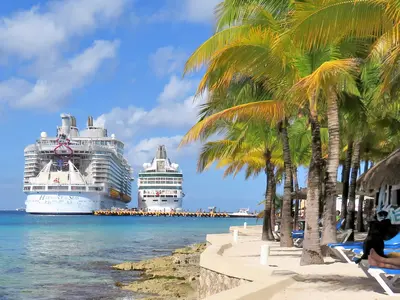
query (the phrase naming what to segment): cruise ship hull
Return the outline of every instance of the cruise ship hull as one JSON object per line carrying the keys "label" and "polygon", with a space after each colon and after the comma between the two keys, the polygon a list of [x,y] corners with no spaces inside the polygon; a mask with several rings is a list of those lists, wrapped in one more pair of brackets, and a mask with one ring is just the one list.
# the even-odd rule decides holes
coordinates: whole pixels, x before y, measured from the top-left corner
{"label": "cruise ship hull", "polygon": [[138,204],[139,209],[141,209],[145,211],[154,212],[169,212],[173,210],[178,211],[182,209],[182,198],[160,198],[146,199],[146,201],[141,200],[143,199],[142,197],[139,201],[139,206]]}
{"label": "cruise ship hull", "polygon": [[59,192],[57,193],[42,193],[28,194],[25,204],[26,204],[26,212],[32,214],[92,214],[94,211],[102,209],[111,209],[112,207],[121,208],[127,207],[125,202],[115,199],[111,199],[106,195],[98,193],[82,192],[83,193],[63,192]]}

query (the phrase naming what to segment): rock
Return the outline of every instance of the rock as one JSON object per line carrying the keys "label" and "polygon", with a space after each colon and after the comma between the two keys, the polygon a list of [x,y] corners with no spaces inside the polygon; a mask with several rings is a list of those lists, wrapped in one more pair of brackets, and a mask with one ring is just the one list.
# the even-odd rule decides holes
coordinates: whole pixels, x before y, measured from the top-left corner
{"label": "rock", "polygon": [[181,264],[181,260],[180,257],[174,257],[173,263],[176,264]]}
{"label": "rock", "polygon": [[113,266],[114,269],[121,270],[127,270],[140,271],[142,278],[127,285],[122,286],[123,289],[145,294],[149,294],[148,299],[156,300],[161,299],[166,300],[179,299],[192,300],[196,299],[196,292],[200,270],[199,265],[200,255],[206,247],[206,243],[194,245],[180,249],[175,250],[171,256],[160,257],[138,262],[127,262]]}
{"label": "rock", "polygon": [[127,262],[113,266],[114,269],[123,270],[143,271],[160,268],[167,267],[169,267],[172,263],[172,257],[158,257],[151,259],[147,260],[138,262]]}
{"label": "rock", "polygon": [[132,264],[134,263],[129,262],[125,262],[117,265],[114,265],[113,268],[119,270],[126,270],[124,271],[132,270]]}
{"label": "rock", "polygon": [[173,255],[178,254],[189,254],[200,253],[204,251],[206,247],[206,243],[202,243],[198,244],[194,244],[194,245],[183,248],[177,249],[174,252],[173,250]]}
{"label": "rock", "polygon": [[171,299],[165,297],[176,297],[176,295],[187,295],[194,292],[194,291],[190,284],[183,282],[179,279],[163,278],[157,278],[149,280],[142,280],[134,282],[128,285],[123,287],[124,290],[128,290],[136,292],[151,294],[156,294],[156,295],[164,297],[163,299]]}
{"label": "rock", "polygon": [[113,284],[117,287],[121,287],[124,285],[120,282],[118,281]]}

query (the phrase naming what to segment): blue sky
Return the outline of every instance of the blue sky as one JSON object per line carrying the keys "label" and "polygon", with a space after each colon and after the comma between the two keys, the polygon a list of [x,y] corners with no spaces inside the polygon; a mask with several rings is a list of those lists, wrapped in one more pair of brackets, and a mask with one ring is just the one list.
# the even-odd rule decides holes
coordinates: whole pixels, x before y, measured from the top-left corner
{"label": "blue sky", "polygon": [[[196,209],[214,205],[222,209],[235,210],[241,207],[261,209],[257,204],[263,197],[265,186],[265,176],[246,181],[241,173],[235,178],[222,179],[222,171],[212,170],[202,174],[196,174],[196,159],[201,145],[193,144],[178,150],[177,146],[182,136],[197,120],[197,106],[203,99],[192,100],[201,73],[193,73],[182,79],[183,64],[188,57],[213,31],[213,10],[219,0],[87,0],[82,1],[68,0],[60,1],[17,0],[0,2],[0,117],[0,135],[2,139],[0,185],[0,209],[11,209],[23,206],[25,197],[22,191],[23,167],[23,148],[36,140],[43,130],[54,136],[62,111],[76,116],[79,128],[84,129],[88,115],[93,115],[96,124],[103,125],[125,143],[126,155],[137,173],[142,165],[153,157],[157,145],[165,143],[171,160],[179,163],[184,172],[185,208]],[[132,206],[136,206],[136,181],[134,187]],[[304,175],[299,183],[304,186]]]}

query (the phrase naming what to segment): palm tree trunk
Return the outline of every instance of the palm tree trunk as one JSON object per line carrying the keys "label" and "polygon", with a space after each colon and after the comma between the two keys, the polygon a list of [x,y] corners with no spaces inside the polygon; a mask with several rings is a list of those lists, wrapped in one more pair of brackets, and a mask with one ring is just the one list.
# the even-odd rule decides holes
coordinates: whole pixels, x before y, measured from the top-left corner
{"label": "palm tree trunk", "polygon": [[328,111],[327,115],[328,119],[328,124],[329,140],[327,164],[324,181],[325,181],[324,205],[323,216],[323,227],[321,245],[326,245],[330,243],[337,243],[336,222],[336,208],[337,188],[336,190],[340,153],[339,126],[339,112],[336,92],[330,87],[330,96],[328,100]]}
{"label": "palm tree trunk", "polygon": [[347,203],[349,191],[349,179],[350,175],[351,161],[353,149],[353,141],[349,140],[348,146],[345,163],[344,163],[343,167],[344,169],[343,174],[344,172],[344,178],[342,178],[343,186],[342,194],[341,213],[341,219],[343,219],[347,217]]}
{"label": "palm tree trunk", "polygon": [[[370,222],[373,218],[374,212],[374,206],[375,200],[374,198],[372,199],[367,199],[365,205],[365,214],[367,222],[367,228],[365,228],[366,231],[369,230],[369,220]],[[369,170],[370,167],[372,167],[372,162],[369,167],[366,161],[366,166]]]}
{"label": "palm tree trunk", "polygon": [[320,183],[321,183],[320,193],[319,208],[319,220],[322,220],[325,203],[325,197],[324,199],[325,189],[325,181],[324,183],[325,176],[324,178],[325,170],[325,162],[326,161],[322,160],[323,162],[323,166],[322,166]]}
{"label": "palm tree trunk", "polygon": [[[364,199],[364,195],[360,195],[359,199],[357,215],[357,231],[360,232],[365,232],[363,216]],[[367,159],[364,163],[364,169],[363,173],[366,173],[368,170],[368,161]]]}
{"label": "palm tree trunk", "polygon": [[301,257],[300,265],[323,264],[324,262],[321,252],[318,221],[319,205],[319,201],[321,185],[322,159],[322,153],[320,133],[320,126],[317,114],[312,112],[311,112],[310,117],[312,140],[312,156],[308,173],[308,182],[306,210],[305,216],[306,222],[302,254]]}
{"label": "palm tree trunk", "polygon": [[292,170],[291,155],[290,151],[288,134],[287,129],[287,123],[285,119],[283,126],[281,126],[281,134],[283,146],[284,168],[285,172],[284,181],[284,190],[282,207],[281,212],[280,244],[281,247],[293,247],[293,241],[291,236],[291,232],[293,227],[293,221],[291,213],[291,205],[292,201],[291,197],[292,189]]}
{"label": "palm tree trunk", "polygon": [[354,227],[355,219],[355,209],[356,187],[356,183],[360,160],[360,140],[355,140],[353,147],[353,153],[351,167],[351,179],[349,189],[349,200],[347,214],[346,229],[353,229],[353,233],[348,240],[350,241],[354,241],[354,233],[355,225]]}
{"label": "palm tree trunk", "polygon": [[[294,216],[294,221],[293,230],[298,230],[298,222],[299,204],[299,200],[297,199],[295,199]],[[294,188],[295,193],[297,193],[299,189],[297,174],[297,167],[293,167],[292,173]]]}
{"label": "palm tree trunk", "polygon": [[272,197],[271,214],[271,230],[274,231],[275,229],[276,219],[275,214],[276,216],[276,182],[275,177],[274,175],[272,182],[272,191],[273,195]]}
{"label": "palm tree trunk", "polygon": [[270,220],[271,214],[272,202],[273,192],[272,190],[274,178],[274,168],[271,162],[271,151],[267,149],[264,155],[265,159],[266,165],[265,171],[267,176],[266,199],[265,203],[263,223],[262,234],[262,241],[270,240],[274,240],[274,237],[272,233],[271,222],[271,218]]}

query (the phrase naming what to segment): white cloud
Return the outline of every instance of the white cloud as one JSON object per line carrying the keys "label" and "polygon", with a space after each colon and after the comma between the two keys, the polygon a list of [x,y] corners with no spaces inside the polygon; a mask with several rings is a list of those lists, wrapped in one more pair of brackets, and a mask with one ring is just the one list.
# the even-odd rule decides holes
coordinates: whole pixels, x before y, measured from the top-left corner
{"label": "white cloud", "polygon": [[181,159],[189,157],[195,157],[198,155],[200,148],[200,143],[193,143],[184,147],[178,148],[183,136],[181,135],[178,135],[170,137],[154,137],[147,139],[142,140],[131,148],[128,152],[127,157],[130,162],[136,167],[136,171],[146,162],[150,162],[152,158],[154,158],[156,152],[157,146],[161,145],[165,145],[167,152],[168,157],[170,158],[172,162],[177,162]]}
{"label": "white cloud", "polygon": [[182,16],[186,21],[195,22],[209,22],[215,19],[214,15],[215,9],[218,4],[222,2],[222,0],[186,0],[184,7],[184,15]]}
{"label": "white cloud", "polygon": [[[109,112],[98,117],[94,122],[96,126],[105,126],[110,134],[115,133],[117,138],[124,141],[128,159],[136,170],[141,167],[144,162],[148,162],[154,157],[156,149],[158,145],[166,145],[169,156],[172,160],[178,160],[184,157],[195,157],[199,151],[200,143],[194,143],[178,149],[178,146],[182,138],[182,134],[186,133],[188,129],[196,123],[198,118],[198,106],[205,101],[207,94],[199,98],[194,101],[194,91],[197,81],[179,79],[175,76],[171,76],[170,80],[158,98],[157,106],[149,110],[133,106],[126,108],[115,107]],[[151,132],[157,132],[161,130],[174,133],[169,136],[153,136],[139,141],[136,134],[151,136]]]}
{"label": "white cloud", "polygon": [[110,27],[122,14],[129,0],[87,0],[83,1],[69,0],[54,0],[40,6],[35,6],[30,9],[19,11],[9,16],[0,18],[0,61],[15,63],[14,69],[17,71],[14,76],[0,82],[0,101],[16,108],[33,108],[54,110],[60,108],[65,102],[72,92],[84,86],[99,69],[104,61],[115,57],[119,42],[99,40],[86,49],[77,49],[72,54],[69,47],[72,41],[105,26]]}
{"label": "white cloud", "polygon": [[23,79],[13,78],[0,82],[0,101],[6,102],[11,106],[21,108],[44,108],[52,110],[57,109],[72,92],[86,84],[99,68],[105,60],[115,57],[119,42],[116,41],[112,42],[98,40],[91,46],[78,55],[54,69],[46,75],[38,78],[35,84]]}
{"label": "white cloud", "polygon": [[115,20],[122,14],[126,0],[87,0],[83,1],[69,0],[63,1],[54,1],[50,2],[42,8],[38,5],[28,10],[18,12],[9,17],[3,17],[0,21],[0,53],[19,57],[23,59],[29,59],[51,55],[65,45],[71,37],[83,35]]}
{"label": "white cloud", "polygon": [[149,59],[149,63],[151,68],[152,68],[156,75],[160,77],[171,74],[175,72],[181,72],[184,64],[188,56],[183,50],[174,48],[173,46],[162,47],[157,49],[155,53],[150,54]]}
{"label": "white cloud", "polygon": [[97,118],[94,123],[99,126],[105,126],[110,133],[114,133],[119,137],[124,139],[133,137],[138,130],[142,131],[157,128],[188,129],[198,121],[198,105],[204,102],[205,96],[195,100],[193,94],[193,89],[196,85],[196,81],[186,80],[184,79],[180,80],[176,76],[172,76],[169,83],[165,86],[164,90],[160,95],[158,99],[158,105],[149,111],[142,108],[134,106],[130,106],[127,108],[122,108],[118,107],[114,108],[108,113],[102,115]]}
{"label": "white cloud", "polygon": [[192,90],[195,85],[194,81],[188,80],[181,80],[176,76],[172,76],[170,79],[169,83],[165,86],[163,91],[160,95],[158,99],[160,103],[166,102],[175,101],[180,99],[186,95]]}

